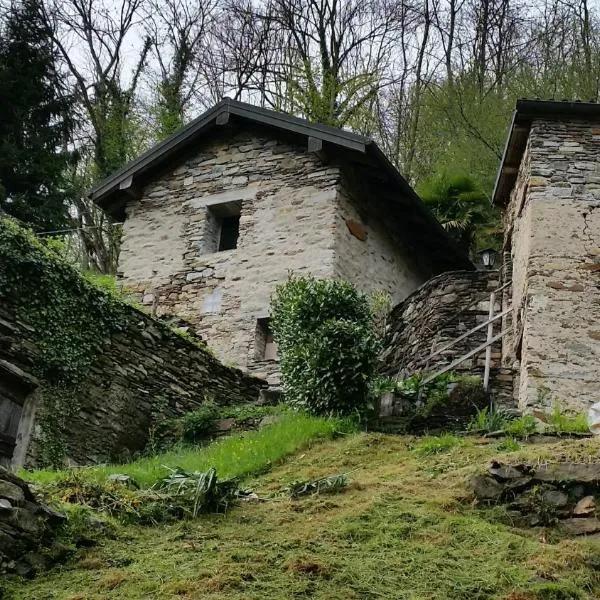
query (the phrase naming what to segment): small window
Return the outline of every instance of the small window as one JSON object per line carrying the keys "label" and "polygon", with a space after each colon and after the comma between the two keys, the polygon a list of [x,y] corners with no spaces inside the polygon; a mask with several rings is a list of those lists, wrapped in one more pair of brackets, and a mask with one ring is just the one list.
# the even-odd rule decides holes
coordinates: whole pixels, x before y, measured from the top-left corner
{"label": "small window", "polygon": [[206,208],[203,236],[198,245],[199,249],[199,254],[207,254],[230,250],[237,248],[240,227],[241,201],[236,201],[212,205]]}
{"label": "small window", "polygon": [[230,216],[221,218],[220,223],[220,234],[218,251],[223,251],[237,248],[237,243],[239,235],[239,229],[240,215],[235,216]]}
{"label": "small window", "polygon": [[255,348],[255,360],[277,360],[277,348],[270,325],[270,318],[259,318],[257,321]]}

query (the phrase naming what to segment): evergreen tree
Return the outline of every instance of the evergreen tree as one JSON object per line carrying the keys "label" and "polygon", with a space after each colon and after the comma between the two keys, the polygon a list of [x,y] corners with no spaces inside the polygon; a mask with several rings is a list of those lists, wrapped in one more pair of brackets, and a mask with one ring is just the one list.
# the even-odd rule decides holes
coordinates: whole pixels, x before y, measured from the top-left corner
{"label": "evergreen tree", "polygon": [[66,143],[72,128],[71,101],[62,94],[60,74],[57,69],[57,59],[53,46],[51,29],[44,18],[39,0],[24,0],[12,4],[0,33],[0,208],[39,231],[61,228],[68,222],[68,193],[64,175],[66,169],[73,160],[73,153],[66,150]]}

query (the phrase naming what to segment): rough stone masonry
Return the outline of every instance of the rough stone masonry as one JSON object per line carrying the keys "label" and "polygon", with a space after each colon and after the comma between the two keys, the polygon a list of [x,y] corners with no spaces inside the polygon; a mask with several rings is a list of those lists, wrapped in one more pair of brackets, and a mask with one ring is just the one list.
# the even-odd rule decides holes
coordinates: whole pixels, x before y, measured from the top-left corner
{"label": "rough stone masonry", "polygon": [[[504,358],[515,361],[520,372],[519,405],[522,409],[550,409],[557,403],[562,409],[585,410],[600,399],[600,106],[523,101],[519,104],[495,194],[496,203],[505,205],[506,246],[512,255],[514,317],[511,336],[504,339]],[[580,113],[588,111],[586,118]]]}
{"label": "rough stone masonry", "polygon": [[[323,277],[344,277],[364,291],[386,290],[397,303],[430,276],[395,240],[390,230],[394,223],[390,217],[384,222],[385,209],[358,203],[340,167],[326,164],[319,157],[296,144],[267,136],[262,132],[246,129],[233,136],[227,134],[203,144],[200,150],[147,186],[140,199],[128,200],[119,269],[126,287],[137,292],[144,305],[154,306],[157,314],[175,314],[189,321],[222,360],[271,376],[271,383],[277,382],[277,363],[265,357],[260,328],[268,316],[270,299],[277,283],[286,280],[289,273],[309,273]],[[218,250],[215,239],[216,220],[230,214],[239,214],[239,236],[236,249]]]}

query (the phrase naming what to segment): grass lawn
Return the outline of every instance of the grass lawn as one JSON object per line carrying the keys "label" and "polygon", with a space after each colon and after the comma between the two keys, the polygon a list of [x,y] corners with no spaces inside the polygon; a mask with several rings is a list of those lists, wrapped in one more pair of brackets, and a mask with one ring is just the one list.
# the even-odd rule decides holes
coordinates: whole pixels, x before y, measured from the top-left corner
{"label": "grass lawn", "polygon": [[[131,476],[142,487],[149,487],[168,474],[168,468],[180,467],[187,471],[205,471],[213,466],[221,479],[244,476],[251,473],[261,472],[269,469],[277,462],[313,441],[324,438],[332,437],[337,430],[344,428],[344,422],[337,419],[322,419],[303,414],[289,412],[282,414],[276,422],[259,430],[241,433],[223,438],[202,448],[186,447],[121,465],[102,465],[77,469],[89,479],[104,480],[110,474],[125,474]],[[29,481],[41,484],[53,482],[63,476],[66,472],[50,470],[39,470],[32,472],[23,471],[18,474]]]}
{"label": "grass lawn", "polygon": [[472,600],[549,600],[600,598],[600,542],[594,539],[567,539],[554,529],[519,530],[502,523],[503,510],[475,508],[464,485],[470,475],[482,471],[493,456],[506,460],[544,460],[567,457],[579,460],[600,459],[600,442],[594,439],[570,440],[518,446],[498,440],[420,438],[360,433],[311,445],[265,474],[247,479],[261,497],[268,497],[294,480],[315,478],[341,472],[349,472],[352,481],[343,493],[308,497],[293,501],[281,498],[241,503],[224,516],[208,515],[193,521],[153,527],[129,526],[120,528],[118,540],[107,540],[95,548],[80,551],[68,564],[28,582],[12,582],[8,598],[35,600],[157,599],[262,600],[305,598],[327,599]]}

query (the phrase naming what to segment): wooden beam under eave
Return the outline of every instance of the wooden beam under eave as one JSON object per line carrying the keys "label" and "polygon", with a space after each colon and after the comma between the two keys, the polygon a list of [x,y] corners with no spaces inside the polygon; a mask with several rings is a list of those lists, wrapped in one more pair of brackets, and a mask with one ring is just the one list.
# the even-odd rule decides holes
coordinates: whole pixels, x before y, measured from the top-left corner
{"label": "wooden beam under eave", "polygon": [[323,151],[323,140],[317,137],[309,136],[308,139],[308,151],[311,152],[319,153]]}
{"label": "wooden beam under eave", "polygon": [[230,113],[228,112],[224,112],[220,113],[216,116],[215,121],[216,125],[226,125],[229,123],[230,119]]}
{"label": "wooden beam under eave", "polygon": [[119,190],[124,193],[129,197],[136,200],[140,199],[142,195],[142,191],[133,181],[133,176],[130,176],[125,179],[119,183]]}

